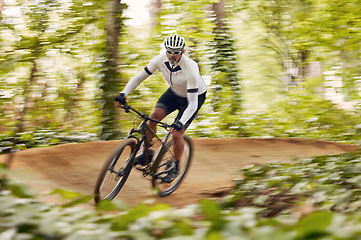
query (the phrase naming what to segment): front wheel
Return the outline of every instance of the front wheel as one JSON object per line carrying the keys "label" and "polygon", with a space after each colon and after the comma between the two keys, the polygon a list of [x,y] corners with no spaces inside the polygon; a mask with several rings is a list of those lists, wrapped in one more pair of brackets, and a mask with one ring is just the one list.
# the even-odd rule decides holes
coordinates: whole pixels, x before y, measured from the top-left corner
{"label": "front wheel", "polygon": [[171,138],[159,152],[159,156],[156,157],[162,158],[158,161],[155,162],[156,166],[152,166],[156,169],[152,178],[152,184],[153,188],[158,194],[158,195],[162,197],[167,196],[175,191],[179,187],[181,183],[184,179],[187,173],[191,163],[193,151],[193,147],[192,140],[188,137],[184,135],[184,145],[185,143],[183,154],[180,160],[179,165],[179,175],[170,183],[165,183],[162,179],[166,174],[168,165],[169,167],[169,162],[174,160],[174,155],[173,142]]}
{"label": "front wheel", "polygon": [[102,169],[99,174],[95,187],[94,192],[94,198],[95,202],[99,202],[99,201],[104,199],[108,199],[112,200],[119,192],[125,183],[129,175],[134,163],[135,155],[134,151],[136,144],[136,139],[125,139],[117,145],[104,164]]}

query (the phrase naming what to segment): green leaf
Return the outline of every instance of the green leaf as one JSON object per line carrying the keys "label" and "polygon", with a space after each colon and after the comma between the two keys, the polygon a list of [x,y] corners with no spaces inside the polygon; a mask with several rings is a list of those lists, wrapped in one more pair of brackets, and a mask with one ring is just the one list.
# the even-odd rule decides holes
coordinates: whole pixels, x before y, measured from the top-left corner
{"label": "green leaf", "polygon": [[97,203],[96,207],[97,211],[109,211],[116,210],[117,208],[112,202],[111,200],[107,199],[103,200],[102,200],[98,203]]}
{"label": "green leaf", "polygon": [[32,231],[37,229],[39,226],[37,224],[31,223],[21,223],[17,225],[17,228],[18,232],[23,233],[27,233],[32,232]]}
{"label": "green leaf", "polygon": [[72,199],[77,198],[83,196],[79,193],[74,191],[62,189],[56,189],[52,190],[49,194],[50,195],[55,194],[59,194],[61,195],[63,199]]}
{"label": "green leaf", "polygon": [[214,202],[210,200],[206,199],[203,199],[199,201],[199,202],[204,214],[205,214],[206,219],[211,220],[213,220],[219,218],[221,215],[221,210],[217,203]]}
{"label": "green leaf", "polygon": [[11,191],[14,196],[21,198],[32,198],[33,196],[32,192],[31,191],[30,187],[22,184],[14,183],[9,183],[7,187]]}
{"label": "green leaf", "polygon": [[128,210],[128,208],[129,208],[125,202],[117,200],[113,200],[105,199],[97,203],[96,207],[97,211],[105,211],[122,210]]}
{"label": "green leaf", "polygon": [[140,218],[147,216],[150,212],[154,211],[167,209],[171,207],[170,206],[165,204],[158,204],[154,206],[150,206],[146,204],[141,204],[136,207],[132,209],[126,214],[114,219],[112,229],[116,231],[120,231],[125,230],[127,229],[129,224],[135,221]]}
{"label": "green leaf", "polygon": [[300,220],[296,227],[297,229],[298,235],[300,238],[315,234],[320,234],[325,233],[325,229],[330,225],[333,215],[331,212],[327,212],[319,211],[317,212],[313,212],[313,213],[306,216]]}
{"label": "green leaf", "polygon": [[176,228],[180,231],[181,235],[192,235],[193,233],[193,227],[188,224],[187,223],[183,221],[180,221],[175,223],[175,228]]}
{"label": "green leaf", "polygon": [[215,231],[212,231],[208,233],[206,237],[206,240],[224,240],[224,239],[220,233]]}
{"label": "green leaf", "polygon": [[72,201],[62,205],[62,207],[66,208],[68,207],[72,207],[79,204],[86,203],[93,199],[93,195],[89,195],[85,196],[79,197]]}

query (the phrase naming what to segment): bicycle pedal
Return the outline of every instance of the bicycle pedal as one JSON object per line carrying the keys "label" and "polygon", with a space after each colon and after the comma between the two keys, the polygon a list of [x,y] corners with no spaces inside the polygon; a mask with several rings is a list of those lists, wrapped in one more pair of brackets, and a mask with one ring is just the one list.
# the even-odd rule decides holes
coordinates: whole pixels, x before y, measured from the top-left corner
{"label": "bicycle pedal", "polygon": [[137,165],[138,166],[134,166],[135,169],[140,171],[144,172],[147,167],[145,166],[142,167]]}
{"label": "bicycle pedal", "polygon": [[143,177],[145,177],[149,176],[150,172],[151,171],[144,171],[143,173]]}
{"label": "bicycle pedal", "polygon": [[142,166],[134,166],[135,169],[140,171],[143,172],[143,175],[146,176],[150,174],[150,167],[151,167],[149,163],[148,165]]}
{"label": "bicycle pedal", "polygon": [[176,165],[175,161],[169,161],[167,164],[167,168],[166,166],[167,170],[169,170],[175,167],[175,163]]}

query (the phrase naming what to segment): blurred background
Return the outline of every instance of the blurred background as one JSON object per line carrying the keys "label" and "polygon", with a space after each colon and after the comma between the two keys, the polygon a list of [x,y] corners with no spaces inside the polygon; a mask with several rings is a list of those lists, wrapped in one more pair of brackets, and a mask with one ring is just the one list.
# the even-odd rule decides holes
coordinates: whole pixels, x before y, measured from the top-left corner
{"label": "blurred background", "polygon": [[[152,58],[160,52],[164,38],[176,32],[186,38],[186,54],[198,62],[201,73],[208,85],[208,99],[188,131],[192,137],[224,138],[229,137],[295,137],[319,139],[359,144],[361,135],[360,113],[361,47],[361,2],[357,0],[274,0],[196,0],[192,1],[158,0],[97,1],[93,0],[0,0],[0,138],[2,151],[72,142],[118,139],[124,136],[134,124],[133,117],[114,107],[113,101],[131,77],[141,71]],[[157,99],[167,87],[160,73],[155,73],[128,96],[128,103],[149,115]],[[170,123],[174,120],[169,118],[166,122]]]}

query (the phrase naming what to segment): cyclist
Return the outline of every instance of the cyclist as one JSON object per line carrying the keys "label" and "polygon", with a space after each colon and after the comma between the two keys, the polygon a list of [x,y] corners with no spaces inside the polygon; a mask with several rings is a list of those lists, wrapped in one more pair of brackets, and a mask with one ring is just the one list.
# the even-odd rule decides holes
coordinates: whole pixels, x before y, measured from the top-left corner
{"label": "cyclist", "polygon": [[[163,52],[153,58],[144,69],[129,81],[119,95],[115,97],[115,103],[117,108],[126,103],[126,97],[143,81],[151,75],[157,70],[160,70],[169,87],[159,99],[150,117],[160,121],[168,115],[178,109],[178,114],[169,131],[172,135],[174,146],[175,159],[163,181],[167,182],[171,182],[178,176],[179,168],[179,161],[183,153],[184,144],[183,137],[184,133],[189,126],[203,104],[206,98],[206,84],[200,74],[198,66],[196,62],[185,55],[184,56],[185,39],[176,34],[165,39],[164,44],[166,52]],[[142,154],[136,157],[135,165],[145,165],[145,156]],[[156,123],[149,120],[148,125],[152,130],[156,131]],[[149,142],[144,144],[149,144],[153,137],[150,132],[147,132],[147,138]]]}

